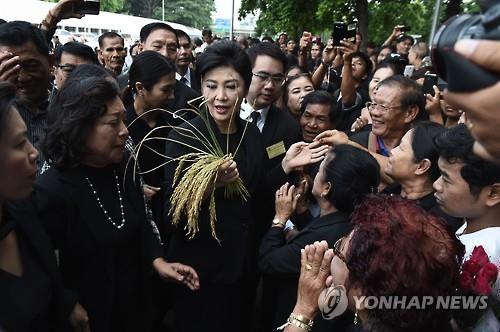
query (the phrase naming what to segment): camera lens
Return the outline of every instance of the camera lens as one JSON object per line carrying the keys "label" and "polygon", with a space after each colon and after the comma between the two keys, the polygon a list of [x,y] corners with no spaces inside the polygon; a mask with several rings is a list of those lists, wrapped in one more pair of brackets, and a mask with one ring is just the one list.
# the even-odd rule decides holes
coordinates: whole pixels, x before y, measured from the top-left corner
{"label": "camera lens", "polygon": [[470,15],[466,14],[466,15],[455,16],[446,21],[439,29],[434,36],[432,44],[432,59],[439,76],[447,82],[447,77],[445,61],[442,51],[446,51],[453,49],[454,45],[458,40],[466,38],[474,39],[483,34],[484,30],[481,24],[482,19],[480,15]]}

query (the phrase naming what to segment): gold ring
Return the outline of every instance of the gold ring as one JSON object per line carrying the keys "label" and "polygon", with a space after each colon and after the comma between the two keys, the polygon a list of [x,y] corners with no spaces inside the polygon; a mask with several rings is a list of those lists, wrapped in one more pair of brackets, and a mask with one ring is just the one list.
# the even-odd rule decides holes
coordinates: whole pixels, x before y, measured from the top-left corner
{"label": "gold ring", "polygon": [[312,269],[312,265],[308,263],[305,264],[305,269],[306,271],[310,271]]}
{"label": "gold ring", "polygon": [[470,122],[467,122],[467,125],[466,125],[469,131],[472,131],[473,127],[474,126],[472,122],[468,121]]}

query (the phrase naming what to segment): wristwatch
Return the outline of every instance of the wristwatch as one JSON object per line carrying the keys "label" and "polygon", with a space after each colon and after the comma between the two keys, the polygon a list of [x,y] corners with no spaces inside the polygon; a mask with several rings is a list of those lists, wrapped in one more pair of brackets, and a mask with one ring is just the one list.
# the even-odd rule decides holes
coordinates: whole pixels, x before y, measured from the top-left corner
{"label": "wristwatch", "polygon": [[286,223],[286,221],[281,221],[280,219],[276,218],[272,220],[272,226],[275,227],[279,226],[280,227],[284,227]]}

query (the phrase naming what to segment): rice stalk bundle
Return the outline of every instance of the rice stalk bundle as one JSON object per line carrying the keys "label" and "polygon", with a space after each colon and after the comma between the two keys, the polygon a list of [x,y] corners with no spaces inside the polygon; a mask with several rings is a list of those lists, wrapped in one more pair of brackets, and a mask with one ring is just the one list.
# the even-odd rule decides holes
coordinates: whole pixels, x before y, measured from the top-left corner
{"label": "rice stalk bundle", "polygon": [[[191,239],[200,231],[198,222],[202,204],[207,195],[209,195],[209,210],[211,233],[212,237],[220,243],[216,233],[216,210],[215,193],[218,170],[221,165],[233,159],[233,154],[229,153],[229,134],[227,138],[226,152],[223,151],[211,127],[208,110],[201,112],[197,109],[184,109],[176,112],[160,109],[151,110],[143,113],[139,117],[150,112],[159,111],[168,113],[179,118],[178,112],[187,110],[196,113],[204,122],[209,134],[208,137],[189,122],[185,121],[191,128],[185,128],[168,125],[155,128],[149,133],[144,138],[135,148],[131,158],[135,158],[134,171],[137,167],[137,157],[146,141],[158,139],[172,142],[187,147],[195,152],[188,153],[176,158],[159,154],[168,160],[151,170],[147,170],[137,173],[146,174],[173,161],[178,161],[173,180],[173,192],[170,198],[170,206],[169,214],[172,218],[172,225],[178,225],[183,215],[187,216],[187,222],[185,228],[187,236]],[[245,202],[250,195],[241,178],[225,186],[223,195],[227,198],[240,196]],[[182,136],[200,143],[205,149],[194,147],[182,140],[178,140],[162,137],[154,137],[152,133],[163,128],[170,128]],[[244,137],[248,123],[245,124],[243,134],[234,154],[235,156]],[[189,104],[193,106],[194,99]],[[203,107],[204,101],[199,107]],[[235,109],[231,110],[234,114]]]}

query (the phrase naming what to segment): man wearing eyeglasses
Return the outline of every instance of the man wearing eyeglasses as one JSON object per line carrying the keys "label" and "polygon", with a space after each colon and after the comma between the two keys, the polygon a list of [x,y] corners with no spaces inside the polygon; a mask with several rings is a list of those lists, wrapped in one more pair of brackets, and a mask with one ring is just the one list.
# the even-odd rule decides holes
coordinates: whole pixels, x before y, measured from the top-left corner
{"label": "man wearing eyeglasses", "polygon": [[[96,53],[89,46],[76,42],[69,42],[55,50],[55,66],[54,64],[55,88],[60,90],[71,73],[76,67],[82,64],[99,64]],[[54,94],[54,89],[52,94]]]}
{"label": "man wearing eyeglasses", "polygon": [[[250,48],[247,52],[251,61],[253,76],[246,99],[241,106],[240,117],[254,123],[262,133],[262,141],[266,150],[266,169],[270,170],[280,164],[287,150],[291,145],[299,140],[300,134],[300,127],[297,121],[288,113],[273,105],[282,93],[282,88],[285,78],[284,74],[286,61],[285,55],[275,43],[260,43]],[[265,194],[258,198],[258,207],[255,211],[255,219],[260,221],[256,226],[257,238],[261,237],[270,226],[274,212],[274,191]],[[274,280],[265,276],[263,280],[262,319],[263,330],[270,329],[273,317],[275,295]],[[255,278],[249,282],[255,283],[258,275],[250,275],[250,279]],[[252,301],[251,296],[246,302],[250,311]]]}
{"label": "man wearing eyeglasses", "polygon": [[410,129],[413,122],[425,119],[426,115],[425,108],[425,99],[421,87],[414,81],[406,77],[400,75],[396,75],[386,79],[379,83],[375,97],[373,102],[367,103],[367,107],[372,118],[372,127],[371,131],[361,132],[350,137],[343,132],[334,130],[324,132],[315,138],[325,144],[332,145],[348,144],[366,150],[372,154],[379,163],[381,172],[381,189],[394,181],[384,172],[392,149],[399,145],[404,134]]}
{"label": "man wearing eyeglasses", "polygon": [[291,145],[299,140],[300,134],[300,128],[298,123],[289,113],[279,109],[272,104],[278,99],[282,92],[282,87],[285,79],[284,70],[285,70],[286,58],[277,45],[270,43],[261,43],[254,46],[247,51],[252,64],[252,70],[253,76],[245,102],[243,102],[240,116],[244,119],[251,121],[258,127],[262,134],[262,139],[267,151],[267,165],[268,169],[275,167],[282,159],[286,151]]}

